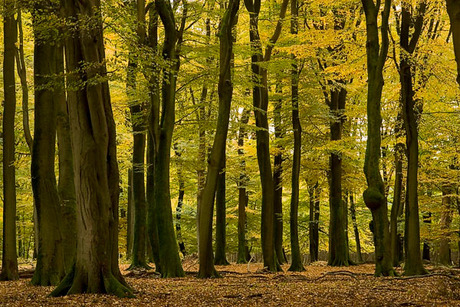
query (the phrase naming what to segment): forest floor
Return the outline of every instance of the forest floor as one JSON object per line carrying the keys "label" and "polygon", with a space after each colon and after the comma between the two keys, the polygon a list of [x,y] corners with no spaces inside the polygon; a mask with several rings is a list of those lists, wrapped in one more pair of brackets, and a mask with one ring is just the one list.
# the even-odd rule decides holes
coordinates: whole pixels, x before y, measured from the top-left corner
{"label": "forest floor", "polygon": [[222,266],[216,266],[223,278],[204,280],[195,278],[198,269],[197,260],[192,258],[184,260],[185,278],[161,279],[151,271],[138,272],[126,271],[127,265],[122,265],[121,269],[127,281],[135,290],[136,298],[120,299],[113,296],[81,294],[58,298],[47,297],[54,287],[38,287],[30,285],[31,266],[21,266],[21,280],[11,282],[0,282],[0,306],[182,306],[354,306],[460,306],[460,269],[427,266],[431,275],[413,278],[373,278],[374,265],[366,264],[347,267],[327,267],[323,261],[306,266],[306,271],[301,273],[287,272],[288,266],[283,266],[284,272],[274,274],[263,272],[261,264],[257,263]]}

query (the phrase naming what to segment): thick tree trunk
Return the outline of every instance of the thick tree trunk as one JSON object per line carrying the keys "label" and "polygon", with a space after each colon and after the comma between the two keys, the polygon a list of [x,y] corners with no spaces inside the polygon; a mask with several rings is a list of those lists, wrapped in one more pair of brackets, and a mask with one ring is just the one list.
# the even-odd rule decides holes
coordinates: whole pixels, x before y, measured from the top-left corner
{"label": "thick tree trunk", "polygon": [[353,194],[350,194],[350,210],[353,226],[356,244],[357,255],[358,259],[358,263],[363,263],[363,259],[361,249],[361,245],[359,231],[356,216],[356,209]]}
{"label": "thick tree trunk", "polygon": [[[350,264],[348,243],[347,226],[347,206],[342,197],[342,159],[341,154],[333,151],[330,155],[330,170],[329,181],[330,191],[329,195],[330,209],[329,240],[329,255],[328,264],[334,266],[347,266]],[[342,134],[344,119],[344,113],[347,93],[344,88],[331,90],[330,97],[327,102],[330,110],[331,121],[330,125],[331,141],[338,141],[342,139]]]}
{"label": "thick tree trunk", "polygon": [[55,154],[56,132],[57,108],[62,98],[62,86],[63,80],[59,81],[58,74],[63,65],[57,61],[64,61],[61,55],[63,51],[60,43],[43,37],[42,29],[50,25],[43,21],[42,16],[48,16],[52,19],[57,19],[57,9],[48,1],[34,2],[33,13],[33,23],[35,40],[34,51],[35,114],[33,147],[31,167],[32,184],[38,224],[38,245],[37,264],[31,284],[46,286],[58,284],[64,276],[65,272],[64,254],[61,229],[60,225],[63,221],[61,216],[59,198],[55,174]]}
{"label": "thick tree trunk", "polygon": [[15,74],[15,54],[17,38],[17,24],[14,17],[15,13],[15,0],[6,0],[3,4],[3,29],[4,39],[3,68],[4,101],[3,120],[3,239],[2,270],[0,274],[0,280],[18,280],[18,271],[16,247],[16,191],[15,168],[15,131],[14,126],[16,107]]}
{"label": "thick tree trunk", "polygon": [[381,42],[379,38],[378,17],[381,8],[376,6],[373,0],[362,0],[363,7],[366,17],[366,23],[367,43],[366,41],[367,55],[368,85],[367,109],[368,131],[364,170],[368,186],[363,195],[364,201],[366,205],[372,212],[374,228],[375,262],[376,262],[375,273],[376,276],[382,276],[394,275],[391,256],[391,245],[389,233],[388,211],[383,181],[380,172],[380,168],[379,164],[381,156],[381,137],[380,133],[381,125],[381,100],[383,84],[383,69],[388,51],[389,40],[388,37],[388,22],[391,4],[391,0],[385,0],[381,21]]}
{"label": "thick tree trunk", "polygon": [[223,157],[221,159],[221,166],[219,171],[219,175],[217,180],[216,195],[216,231],[215,252],[214,265],[228,265],[229,263],[226,258],[226,169],[226,151],[224,147]]}
{"label": "thick tree trunk", "polygon": [[425,10],[425,4],[423,1],[419,6],[415,22],[414,33],[410,34],[410,30],[414,17],[411,12],[411,7],[407,5],[402,6],[401,29],[400,44],[403,51],[401,56],[400,67],[401,97],[404,123],[406,134],[406,152],[408,160],[405,205],[405,258],[404,275],[419,275],[428,273],[423,266],[420,245],[420,234],[418,200],[418,156],[419,152],[418,145],[418,126],[417,121],[420,114],[419,106],[416,106],[412,81],[412,65],[408,55],[413,54],[423,27],[423,18]]}
{"label": "thick tree trunk", "polygon": [[219,37],[220,41],[219,78],[218,90],[219,96],[219,107],[216,132],[208,164],[208,169],[205,186],[202,192],[199,216],[200,229],[199,238],[199,268],[198,277],[203,278],[215,277],[219,276],[214,267],[213,261],[212,244],[212,220],[214,201],[219,173],[222,167],[222,161],[225,157],[225,150],[233,90],[233,86],[231,72],[231,61],[233,50],[233,38],[232,31],[237,22],[237,14],[239,6],[239,0],[230,0],[227,8],[222,19]]}
{"label": "thick tree trunk", "polygon": [[[72,32],[66,43],[66,51],[68,82],[76,82],[70,84],[84,84],[76,90],[69,88],[68,95],[74,165],[77,202],[77,249],[76,262],[72,270],[52,293],[52,296],[80,293],[110,293],[121,297],[132,296],[132,291],[123,279],[118,266],[118,214],[119,178],[116,154],[116,144],[115,125],[112,114],[109,90],[107,81],[95,81],[98,76],[106,77],[102,22],[99,1],[76,2],[68,0],[63,1],[68,23],[76,22],[75,27],[66,29]],[[92,27],[80,27],[90,19]],[[82,80],[92,80],[91,86]],[[73,74],[78,70],[80,74]]]}
{"label": "thick tree trunk", "polygon": [[243,148],[245,139],[247,134],[246,127],[245,127],[248,123],[249,119],[250,111],[249,109],[244,109],[241,116],[240,122],[240,126],[238,134],[238,155],[240,158],[240,172],[238,184],[238,252],[237,263],[247,263],[250,259],[248,247],[246,237],[246,208],[248,204],[248,197],[247,193],[246,188],[248,181],[246,170],[246,165],[244,155],[244,150]]}
{"label": "thick tree trunk", "polygon": [[450,19],[451,29],[452,33],[454,50],[455,54],[455,58],[457,63],[457,83],[460,83],[460,2],[455,0],[446,0],[447,7],[447,11]]}

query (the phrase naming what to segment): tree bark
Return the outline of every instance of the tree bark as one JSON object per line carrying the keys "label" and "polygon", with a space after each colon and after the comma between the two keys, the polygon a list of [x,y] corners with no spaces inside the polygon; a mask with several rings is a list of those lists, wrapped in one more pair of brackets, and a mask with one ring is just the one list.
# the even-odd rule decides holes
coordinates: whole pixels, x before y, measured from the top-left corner
{"label": "tree bark", "polygon": [[[120,273],[118,265],[118,213],[119,177],[116,153],[116,136],[106,72],[103,38],[102,18],[100,10],[100,2],[96,0],[75,2],[68,0],[62,1],[66,13],[67,25],[73,25],[65,30],[70,32],[65,45],[68,81],[73,85],[80,84],[79,88],[69,87],[68,95],[72,145],[74,162],[75,182],[77,201],[77,249],[76,262],[72,270],[50,295],[59,296],[78,293],[108,293],[123,297],[132,296],[132,291]],[[81,27],[91,20],[90,27]],[[93,82],[82,82],[89,79]]]}
{"label": "tree bark", "polygon": [[[385,0],[381,21],[381,38],[379,38],[378,21],[378,15],[381,10],[379,6],[376,6],[373,0],[362,0],[364,10],[366,18],[366,28],[367,40],[366,44],[367,54],[368,88],[367,107],[368,133],[364,169],[368,187],[364,192],[363,196],[365,204],[371,211],[373,217],[374,231],[375,259],[376,264],[375,271],[376,276],[385,276],[394,275],[391,256],[391,246],[389,232],[388,211],[383,181],[380,173],[381,143],[381,137],[380,133],[381,125],[381,100],[383,84],[383,69],[388,51],[389,40],[388,37],[388,21],[390,12],[391,0]],[[380,4],[380,0],[376,3]]]}
{"label": "tree bark", "polygon": [[[276,145],[276,153],[274,157],[273,175],[274,193],[274,203],[275,221],[274,225],[275,239],[275,250],[277,259],[280,264],[286,262],[283,251],[283,206],[282,202],[283,190],[283,186],[282,178],[283,170],[282,166],[283,156],[282,152],[284,148],[280,145]],[[275,103],[274,108],[274,126],[275,142],[279,142],[283,138],[282,123],[281,112],[282,104],[282,100],[278,99]],[[278,95],[280,90],[280,80],[278,80],[276,86]]]}
{"label": "tree bark", "polygon": [[218,91],[219,95],[219,107],[216,132],[208,164],[208,169],[205,186],[202,192],[199,216],[200,229],[199,238],[199,268],[198,277],[203,278],[218,277],[219,275],[215,269],[213,264],[212,241],[212,219],[215,195],[219,173],[222,166],[222,159],[224,159],[233,89],[231,70],[231,61],[233,50],[233,36],[232,31],[237,22],[237,14],[239,6],[239,0],[230,0],[221,22],[221,26],[219,34],[220,44],[219,75]]}
{"label": "tree bark", "polygon": [[363,263],[363,261],[361,249],[361,245],[359,232],[356,215],[356,209],[353,194],[350,194],[350,210],[353,226],[355,236],[356,246],[357,251],[358,263]]}
{"label": "tree bark", "polygon": [[240,172],[238,184],[238,252],[237,263],[247,263],[250,259],[250,257],[246,237],[246,208],[248,204],[248,197],[246,189],[248,182],[248,176],[246,172],[246,164],[244,156],[244,150],[243,148],[245,139],[247,134],[246,127],[245,127],[248,123],[249,119],[250,111],[249,109],[244,109],[241,115],[240,122],[240,126],[238,134],[238,155],[240,158]]}
{"label": "tree bark", "polygon": [[460,3],[455,0],[446,0],[447,7],[447,11],[449,16],[451,27],[455,57],[457,64],[457,83],[460,84]]}
{"label": "tree bark", "polygon": [[221,165],[217,181],[216,194],[216,229],[215,252],[214,265],[228,265],[229,263],[226,258],[226,149],[224,148],[223,156],[221,159]]}
{"label": "tree bark", "polygon": [[[291,66],[291,81],[292,125],[294,136],[294,145],[293,162],[291,180],[291,192],[290,215],[290,224],[291,264],[289,271],[304,271],[305,269],[302,262],[299,243],[298,224],[298,209],[299,203],[301,156],[301,139],[302,129],[299,116],[299,77],[300,73],[298,68],[297,61],[294,55],[292,55],[293,64]],[[291,34],[298,35],[298,5],[297,0],[291,0],[291,26],[290,30]]]}
{"label": "tree bark", "polygon": [[319,260],[318,256],[319,252],[319,230],[320,200],[320,190],[318,181],[315,184],[309,187],[309,199],[310,203],[309,218],[309,237],[310,245],[309,243],[310,258],[310,262],[314,262]]}
{"label": "tree bark", "polygon": [[58,75],[63,65],[62,49],[62,45],[47,33],[45,29],[49,27],[48,18],[56,20],[58,8],[49,1],[35,1],[32,11],[34,34],[34,73],[35,95],[35,113],[33,146],[31,168],[32,185],[37,216],[38,228],[38,245],[37,264],[31,284],[46,286],[58,284],[64,276],[65,272],[64,254],[61,227],[62,218],[55,174],[55,155],[57,108],[63,97],[63,82]]}
{"label": "tree bark", "polygon": [[[422,0],[419,5],[417,15],[414,23],[410,5],[402,5],[400,45],[402,50],[400,65],[401,99],[402,103],[404,125],[406,133],[406,143],[408,164],[406,184],[405,229],[405,259],[404,274],[409,276],[426,274],[427,272],[423,266],[420,245],[420,234],[418,200],[418,156],[419,152],[418,145],[418,120],[420,115],[421,109],[414,99],[414,92],[412,82],[412,72],[413,70],[410,57],[414,52],[422,30],[426,3]],[[410,36],[410,29],[413,23],[414,32]]]}
{"label": "tree bark", "polygon": [[19,279],[18,272],[16,245],[16,191],[15,168],[15,131],[14,126],[16,107],[15,74],[15,54],[17,38],[17,23],[14,17],[15,13],[15,0],[6,0],[3,4],[3,29],[4,39],[3,68],[4,101],[3,118],[3,239],[2,270],[0,274],[0,280],[15,280]]}
{"label": "tree bark", "polygon": [[175,227],[176,229],[176,233],[179,249],[183,256],[186,257],[186,252],[185,245],[183,241],[182,233],[181,220],[181,215],[183,207],[185,190],[185,184],[183,176],[183,162],[181,157],[183,149],[179,148],[176,143],[174,146],[177,159],[177,175],[179,183],[179,188],[178,203],[176,209],[176,223]]}
{"label": "tree bark", "polygon": [[452,263],[450,243],[450,226],[452,222],[453,214],[453,198],[454,190],[450,185],[445,185],[442,189],[442,200],[440,226],[442,232],[441,237],[439,241],[439,262],[441,265],[450,266]]}

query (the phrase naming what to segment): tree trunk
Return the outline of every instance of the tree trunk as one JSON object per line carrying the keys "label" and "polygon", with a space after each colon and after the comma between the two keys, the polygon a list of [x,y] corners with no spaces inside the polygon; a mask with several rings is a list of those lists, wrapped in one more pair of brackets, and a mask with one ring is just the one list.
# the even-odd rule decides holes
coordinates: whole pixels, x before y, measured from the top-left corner
{"label": "tree trunk", "polygon": [[179,68],[179,59],[176,53],[176,45],[178,38],[175,22],[174,14],[170,3],[164,0],[155,0],[156,8],[165,28],[165,38],[162,53],[163,57],[166,62],[171,63],[171,67],[163,69],[161,92],[162,113],[158,126],[158,146],[155,155],[155,174],[154,178],[155,182],[154,201],[155,220],[158,233],[158,240],[160,264],[162,277],[183,277],[184,273],[178,252],[178,248],[174,229],[171,205],[170,188],[170,156],[172,137],[174,127],[175,115],[175,97],[177,76],[177,72]]}
{"label": "tree trunk", "polygon": [[18,272],[16,245],[16,191],[15,168],[15,131],[14,126],[16,107],[15,74],[15,54],[17,38],[17,24],[14,17],[15,13],[15,0],[5,0],[3,6],[3,27],[4,39],[3,68],[4,101],[3,122],[3,239],[2,270],[0,274],[0,280],[15,280],[19,279]]}
{"label": "tree trunk", "polygon": [[460,2],[453,0],[446,0],[447,7],[447,11],[449,16],[451,27],[455,57],[457,64],[457,83],[460,84]]}
{"label": "tree trunk", "polygon": [[[329,180],[330,188],[330,213],[329,236],[329,254],[328,265],[337,266],[346,266],[350,265],[347,230],[347,206],[342,197],[342,158],[339,152],[332,152],[330,155],[330,176]],[[330,122],[331,141],[340,141],[342,138],[342,134],[344,119],[344,114],[347,91],[343,88],[330,90],[330,98],[326,101],[330,109],[331,124]]]}
{"label": "tree trunk", "polygon": [[[65,0],[63,2],[68,23],[76,22],[75,26],[65,30],[73,32],[66,41],[66,53],[68,82],[76,82],[70,84],[83,84],[77,89],[69,88],[68,94],[72,147],[73,151],[77,205],[77,249],[76,262],[72,270],[51,294],[53,296],[81,293],[108,293],[123,297],[132,296],[132,291],[123,279],[118,266],[118,213],[119,177],[116,153],[116,137],[108,84],[105,78],[101,80],[100,76],[107,77],[104,52],[102,20],[99,0],[80,2]],[[92,27],[80,27],[90,19]],[[91,86],[82,80],[91,80]],[[81,74],[74,74],[78,70]]]}
{"label": "tree trunk", "polygon": [[356,216],[356,211],[354,199],[353,194],[350,194],[350,210],[353,226],[356,244],[358,263],[363,263],[363,259],[362,256],[360,238],[359,231]]}
{"label": "tree trunk", "polygon": [[237,264],[246,263],[250,260],[248,247],[246,237],[246,208],[248,204],[248,197],[247,193],[246,188],[248,181],[248,177],[246,171],[246,165],[244,157],[244,140],[247,134],[246,127],[245,127],[248,123],[249,119],[250,111],[249,109],[244,109],[241,116],[240,122],[240,126],[238,134],[238,155],[240,158],[240,172],[238,184],[238,251]]}
{"label": "tree trunk", "polygon": [[[402,11],[400,43],[402,50],[400,66],[401,97],[404,123],[406,134],[406,143],[408,164],[406,184],[405,229],[405,259],[404,274],[409,276],[414,275],[419,275],[428,273],[423,266],[420,245],[420,234],[418,200],[418,126],[417,122],[421,109],[416,104],[414,98],[414,92],[412,82],[412,67],[411,60],[407,57],[413,54],[421,33],[423,26],[423,21],[425,9],[425,4],[423,1],[419,6],[415,22],[411,12],[409,5],[402,5]],[[414,31],[410,37],[410,29],[412,24],[414,24]]]}
{"label": "tree trunk", "polygon": [[366,41],[367,55],[368,87],[367,108],[368,130],[367,144],[365,158],[364,171],[368,186],[363,195],[364,201],[367,207],[371,210],[373,218],[374,230],[375,260],[376,264],[375,271],[376,276],[385,276],[394,275],[391,256],[391,245],[389,233],[388,211],[383,181],[380,172],[380,168],[379,164],[381,156],[381,137],[380,133],[381,125],[381,100],[383,84],[383,69],[388,51],[389,40],[388,37],[388,21],[390,12],[391,0],[385,0],[381,21],[381,39],[379,39],[378,18],[380,7],[376,7],[373,0],[362,0],[363,7],[366,17],[366,25],[367,43]]}
{"label": "tree trunk", "polygon": [[221,159],[221,166],[219,171],[219,175],[217,180],[216,195],[216,233],[215,254],[214,265],[228,265],[229,263],[226,258],[226,169],[226,149],[224,148],[223,156]]}
{"label": "tree trunk", "polygon": [[199,216],[200,229],[199,238],[199,268],[198,277],[203,278],[215,277],[219,276],[214,267],[212,249],[212,220],[214,200],[219,172],[222,167],[222,161],[225,157],[225,150],[233,90],[233,86],[231,72],[231,61],[233,50],[233,38],[232,31],[237,22],[237,14],[239,6],[239,0],[230,0],[227,8],[222,19],[219,37],[220,41],[219,80],[218,88],[219,98],[219,107],[216,132],[208,164],[208,169],[205,186],[202,192]]}
{"label": "tree trunk", "polygon": [[34,48],[35,119],[31,170],[32,184],[38,224],[38,245],[37,264],[31,284],[46,286],[59,284],[65,273],[64,252],[62,242],[62,236],[60,224],[63,222],[60,210],[60,206],[55,174],[55,152],[57,108],[63,97],[63,88],[58,76],[63,65],[58,61],[63,61],[62,52],[62,45],[51,38],[43,38],[43,29],[50,26],[41,17],[48,16],[53,20],[58,18],[56,9],[49,1],[41,1],[34,3],[32,14],[35,41]]}
{"label": "tree trunk", "polygon": [[183,163],[181,157],[183,149],[181,149],[175,144],[174,146],[177,159],[178,160],[177,165],[177,175],[179,183],[179,188],[178,203],[176,209],[176,224],[175,226],[176,230],[176,234],[180,252],[181,252],[184,257],[186,256],[186,252],[185,245],[183,241],[182,233],[181,220],[181,215],[183,207],[185,190],[185,184],[183,176],[182,167],[183,169]]}
{"label": "tree trunk", "polygon": [[131,259],[132,254],[133,242],[134,209],[133,207],[132,186],[132,169],[131,167],[128,171],[128,179],[127,212],[127,242],[126,249],[127,249],[126,260]]}
{"label": "tree trunk", "polygon": [[[292,124],[294,136],[294,146],[293,161],[291,181],[291,192],[290,215],[290,230],[291,252],[291,265],[288,271],[304,271],[305,269],[303,265],[300,251],[298,229],[298,216],[299,194],[301,159],[301,139],[302,129],[299,116],[299,95],[298,91],[299,79],[299,71],[296,58],[293,54],[292,57],[293,63],[291,67],[291,92],[292,114]],[[291,34],[298,35],[298,7],[297,0],[291,0],[291,26],[290,30]]]}
{"label": "tree trunk", "polygon": [[309,199],[310,203],[309,218],[309,237],[310,245],[309,243],[310,258],[310,262],[315,262],[319,260],[318,256],[319,252],[319,222],[320,206],[319,208],[320,202],[320,191],[318,181],[315,184],[309,187]]}
{"label": "tree trunk", "polygon": [[442,265],[449,266],[452,264],[450,244],[450,226],[452,222],[453,214],[453,199],[454,189],[446,184],[442,189],[442,207],[440,225],[442,233],[441,234],[441,238],[439,242],[439,263]]}
{"label": "tree trunk", "polygon": [[[275,250],[277,259],[280,264],[287,262],[284,258],[283,247],[283,221],[282,200],[283,188],[282,175],[283,171],[282,166],[283,157],[282,152],[284,148],[280,145],[276,145],[276,153],[274,159],[273,175],[274,193],[274,203],[275,221],[274,225],[275,237]],[[281,113],[282,101],[283,100],[279,99],[275,102],[274,109],[274,126],[275,142],[279,141],[283,138]],[[280,81],[278,81],[276,86],[279,93]]]}

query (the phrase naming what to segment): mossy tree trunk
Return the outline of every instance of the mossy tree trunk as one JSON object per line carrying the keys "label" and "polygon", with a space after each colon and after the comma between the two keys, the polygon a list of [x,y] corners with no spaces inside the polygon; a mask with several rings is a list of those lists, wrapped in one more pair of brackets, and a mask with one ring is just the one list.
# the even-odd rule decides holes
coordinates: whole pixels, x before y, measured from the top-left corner
{"label": "mossy tree trunk", "polygon": [[38,248],[36,268],[32,280],[32,284],[46,286],[58,284],[65,275],[64,250],[63,251],[61,224],[64,222],[62,218],[55,174],[55,147],[56,141],[57,107],[63,97],[63,80],[58,76],[63,65],[62,48],[62,44],[47,32],[50,26],[49,21],[56,21],[58,17],[58,8],[54,2],[44,1],[34,1],[32,11],[34,38],[34,71],[35,101],[34,132],[31,168],[32,185],[38,225]]}
{"label": "mossy tree trunk", "polygon": [[[108,293],[123,297],[132,296],[132,291],[123,279],[118,266],[118,215],[119,177],[116,153],[116,134],[107,79],[103,39],[102,17],[98,0],[79,2],[62,0],[66,16],[69,34],[65,44],[68,82],[73,85],[68,87],[68,99],[75,177],[75,184],[77,200],[77,250],[75,266],[51,294],[53,296],[81,293]],[[92,21],[89,28],[81,25],[88,25],[88,20]],[[91,85],[83,80],[92,80]]]}
{"label": "mossy tree trunk", "polygon": [[[291,69],[291,93],[292,115],[291,119],[294,136],[294,145],[293,162],[291,180],[291,192],[290,215],[290,228],[291,258],[291,265],[289,271],[305,271],[302,261],[299,244],[298,223],[299,194],[301,159],[301,139],[302,129],[299,116],[299,77],[300,73],[298,68],[297,61],[294,55],[291,55],[293,62]],[[297,0],[291,0],[291,22],[290,33],[294,35],[298,35],[298,4]]]}
{"label": "mossy tree trunk", "polygon": [[202,193],[199,214],[200,231],[199,236],[199,268],[198,277],[203,278],[218,277],[219,275],[214,267],[212,245],[212,221],[214,202],[219,172],[222,168],[222,161],[225,157],[225,150],[233,90],[233,86],[231,70],[231,61],[233,53],[233,29],[237,22],[237,14],[239,6],[239,0],[230,0],[227,8],[221,21],[221,25],[219,34],[220,44],[219,73],[218,93],[219,97],[219,106],[216,133],[208,162],[208,169],[206,177],[206,182]]}
{"label": "mossy tree trunk", "polygon": [[15,280],[19,279],[18,270],[16,246],[16,190],[15,167],[15,130],[14,125],[16,109],[15,72],[14,68],[17,37],[17,23],[15,17],[15,7],[16,1],[12,0],[5,0],[3,3],[3,32],[4,36],[3,71],[4,98],[3,107],[3,239],[2,270],[0,274],[0,280]]}
{"label": "mossy tree trunk", "polygon": [[248,124],[250,112],[250,109],[243,109],[240,120],[240,126],[238,134],[238,155],[240,158],[240,172],[238,184],[238,252],[237,263],[247,263],[250,259],[249,251],[246,236],[246,228],[247,224],[246,219],[246,208],[248,204],[248,195],[246,189],[248,182],[248,176],[246,172],[246,164],[244,156],[244,141],[247,135],[246,125]]}
{"label": "mossy tree trunk", "polygon": [[[400,40],[401,52],[400,69],[401,97],[404,123],[406,135],[406,151],[408,162],[406,183],[405,230],[405,258],[404,275],[420,275],[428,273],[423,266],[421,253],[418,196],[418,157],[419,153],[418,138],[418,121],[420,116],[421,110],[420,102],[416,104],[414,97],[413,80],[413,61],[410,57],[413,55],[423,28],[426,3],[422,0],[417,9],[417,15],[413,16],[412,11],[416,9],[407,4],[402,6]],[[411,34],[411,27],[413,27],[413,31]]]}
{"label": "mossy tree trunk", "polygon": [[[381,100],[383,85],[383,69],[388,52],[389,39],[388,38],[388,21],[390,13],[391,4],[391,0],[385,0],[383,10],[375,4],[373,0],[362,0],[364,10],[366,18],[366,30],[367,40],[366,44],[367,54],[368,87],[367,106],[368,134],[365,158],[364,171],[368,186],[363,195],[364,201],[366,205],[371,211],[373,219],[374,229],[375,261],[376,262],[375,271],[376,276],[385,276],[394,275],[391,256],[391,246],[389,232],[388,211],[383,180],[380,173],[381,147]],[[382,36],[379,38],[378,16],[380,12],[382,13],[380,31]],[[380,5],[380,1],[376,2]]]}

